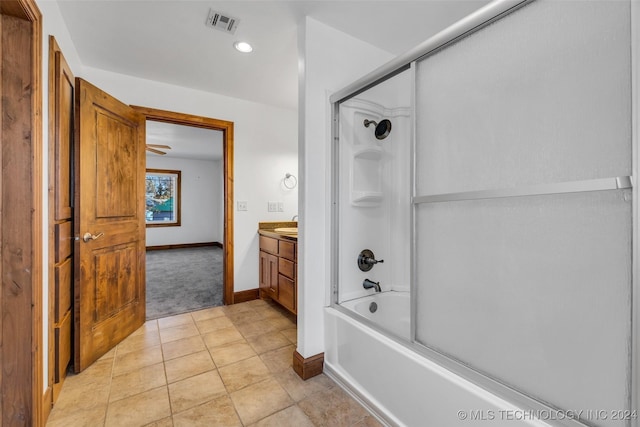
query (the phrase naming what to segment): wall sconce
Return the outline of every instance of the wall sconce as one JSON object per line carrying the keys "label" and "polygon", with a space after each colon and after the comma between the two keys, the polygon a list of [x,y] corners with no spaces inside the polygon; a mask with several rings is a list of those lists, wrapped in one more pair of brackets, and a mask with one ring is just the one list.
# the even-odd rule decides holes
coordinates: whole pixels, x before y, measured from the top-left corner
{"label": "wall sconce", "polygon": [[293,175],[287,172],[283,180],[283,185],[288,189],[294,189],[297,185],[297,178]]}

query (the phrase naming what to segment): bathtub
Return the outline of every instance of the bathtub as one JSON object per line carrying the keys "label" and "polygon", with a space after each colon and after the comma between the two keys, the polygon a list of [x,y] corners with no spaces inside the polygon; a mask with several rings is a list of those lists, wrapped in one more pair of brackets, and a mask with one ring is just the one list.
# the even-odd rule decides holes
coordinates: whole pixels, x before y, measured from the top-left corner
{"label": "bathtub", "polygon": [[[550,427],[546,422],[531,418],[534,410],[521,403],[509,402],[446,368],[446,359],[436,354],[430,357],[415,351],[410,343],[385,332],[394,328],[382,326],[378,331],[370,321],[394,316],[382,313],[398,309],[405,304],[407,310],[399,313],[400,318],[408,317],[408,304],[402,296],[389,292],[346,302],[339,306],[325,307],[325,359],[324,372],[364,405],[383,423],[392,426],[422,427],[485,426],[523,426]],[[377,302],[380,315],[368,311],[371,302]],[[388,300],[395,300],[396,306],[385,311]],[[369,319],[363,322],[362,317]]]}
{"label": "bathtub", "polygon": [[402,338],[410,340],[410,294],[407,292],[399,292],[390,291],[386,292],[378,293],[369,296],[355,299],[341,303],[342,307],[346,308],[369,320],[384,329]]}

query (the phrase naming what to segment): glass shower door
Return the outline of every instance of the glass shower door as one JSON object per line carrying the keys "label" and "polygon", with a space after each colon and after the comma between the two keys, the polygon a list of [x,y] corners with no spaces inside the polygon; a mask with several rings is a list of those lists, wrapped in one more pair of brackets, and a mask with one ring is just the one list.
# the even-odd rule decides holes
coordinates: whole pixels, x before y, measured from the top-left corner
{"label": "glass shower door", "polygon": [[551,1],[539,0],[416,63],[416,118],[414,220],[415,243],[414,254],[415,341],[444,354],[528,396],[562,410],[583,410],[581,420],[597,426],[627,426],[626,420],[593,419],[590,410],[624,410],[630,408],[630,373],[632,264],[631,141],[631,23],[629,1]]}

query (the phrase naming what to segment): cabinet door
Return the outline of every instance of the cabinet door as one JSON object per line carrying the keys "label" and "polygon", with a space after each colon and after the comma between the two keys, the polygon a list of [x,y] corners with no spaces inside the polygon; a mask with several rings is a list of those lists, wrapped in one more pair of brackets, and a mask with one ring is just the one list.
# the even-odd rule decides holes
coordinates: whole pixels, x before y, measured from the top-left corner
{"label": "cabinet door", "polygon": [[272,298],[277,299],[278,294],[277,290],[278,278],[278,258],[275,256],[260,250],[260,269],[259,274],[260,280],[259,285],[262,295]]}
{"label": "cabinet door", "polygon": [[280,304],[281,304],[295,314],[296,310],[295,282],[291,279],[284,276],[285,275],[280,274],[278,278],[279,300]]}

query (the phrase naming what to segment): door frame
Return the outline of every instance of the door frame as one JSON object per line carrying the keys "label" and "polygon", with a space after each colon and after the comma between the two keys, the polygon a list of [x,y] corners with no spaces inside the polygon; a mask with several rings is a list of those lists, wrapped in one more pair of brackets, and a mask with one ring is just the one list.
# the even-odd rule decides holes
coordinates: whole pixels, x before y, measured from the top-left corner
{"label": "door frame", "polygon": [[224,214],[223,261],[223,298],[225,306],[234,304],[234,234],[233,197],[234,167],[233,156],[234,126],[233,122],[176,112],[131,105],[132,108],[145,116],[146,120],[196,127],[213,130],[223,131],[223,136]]}
{"label": "door frame", "polygon": [[[25,256],[21,268],[28,279],[20,283],[14,282],[15,288],[3,285],[0,297],[0,324],[3,346],[0,358],[3,367],[11,366],[11,370],[3,369],[0,378],[0,389],[3,395],[1,413],[2,422],[11,422],[7,417],[14,416],[13,421],[42,427],[50,409],[45,404],[49,390],[44,390],[43,353],[43,325],[42,300],[44,291],[42,278],[43,230],[43,193],[42,86],[42,15],[34,0],[8,0],[0,2],[0,14],[14,17],[29,22],[31,29],[29,37],[31,51],[19,56],[8,56],[3,46],[0,54],[3,60],[9,60],[31,70],[23,77],[30,85],[29,104],[29,115],[22,114],[14,119],[28,125],[25,130],[31,134],[28,143],[15,143],[19,140],[2,136],[0,153],[7,150],[27,168],[31,171],[31,179],[23,182],[10,179],[11,171],[3,169],[0,173],[0,182],[12,184],[0,186],[0,200],[29,200],[28,203],[6,203],[0,216],[0,230],[14,229],[10,236],[0,235],[3,247],[11,246],[14,251],[18,250]],[[4,281],[11,278],[11,272],[2,272],[5,261],[9,264],[7,252],[1,254],[0,272]],[[10,224],[12,216],[27,218],[17,224]],[[16,335],[16,330],[29,331],[30,338]],[[4,94],[6,88],[2,87],[0,91]],[[19,91],[23,92],[24,88],[20,86]]]}

